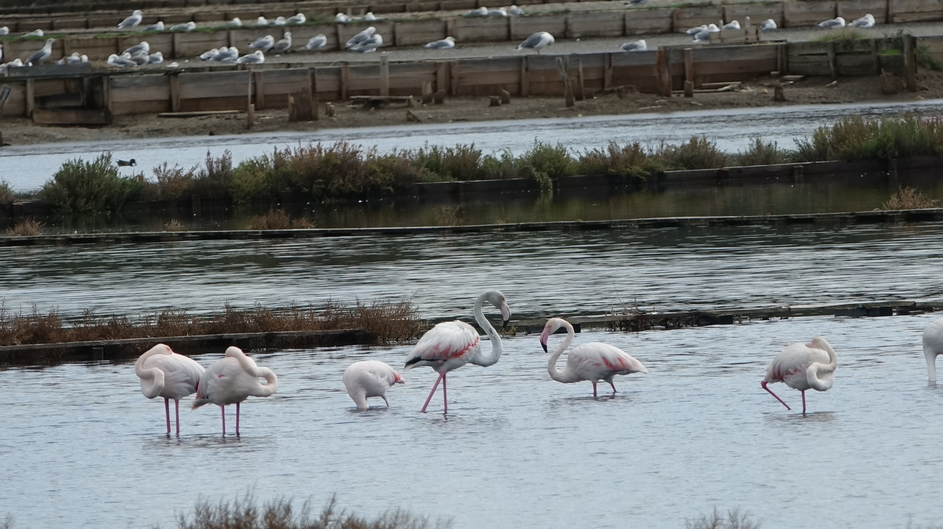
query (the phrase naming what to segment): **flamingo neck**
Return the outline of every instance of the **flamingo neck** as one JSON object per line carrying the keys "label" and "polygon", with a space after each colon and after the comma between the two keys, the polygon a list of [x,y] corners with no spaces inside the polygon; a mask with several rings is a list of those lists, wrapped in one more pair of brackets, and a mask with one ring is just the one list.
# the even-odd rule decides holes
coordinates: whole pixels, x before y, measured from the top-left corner
{"label": "flamingo neck", "polygon": [[481,328],[485,331],[489,338],[491,343],[491,350],[490,354],[484,355],[481,350],[469,361],[474,364],[485,367],[493,365],[497,363],[502,353],[502,345],[500,337],[498,333],[483,313],[483,303],[488,293],[484,293],[477,298],[474,307],[474,318]]}
{"label": "flamingo neck", "polygon": [[556,364],[559,358],[562,354],[571,344],[575,337],[575,332],[573,326],[568,322],[564,320],[563,325],[567,332],[567,338],[554,350],[549,359],[547,369],[551,378],[557,381],[565,383],[570,383],[576,381],[567,370],[561,371],[556,368]]}
{"label": "flamingo neck", "polygon": [[833,384],[833,374],[838,366],[838,361],[836,353],[828,343],[821,344],[828,355],[829,359],[829,364],[814,363],[807,369],[807,379],[811,388],[820,391],[828,390]]}
{"label": "flamingo neck", "polygon": [[924,351],[927,364],[928,376],[928,382],[932,383],[936,383],[935,362],[937,356],[936,352],[930,349],[926,349]]}
{"label": "flamingo neck", "polygon": [[265,379],[266,384],[258,386],[250,395],[260,397],[267,397],[273,394],[278,390],[277,377],[271,369],[264,367],[258,367],[254,360],[246,355],[240,350],[234,347],[229,347],[226,352],[226,356],[236,358],[245,372],[255,377],[261,377]]}
{"label": "flamingo neck", "polygon": [[140,378],[141,382],[142,393],[146,398],[151,399],[157,397],[164,388],[165,381],[164,372],[156,367],[150,368],[145,368],[144,363],[147,359],[160,352],[156,349],[152,349],[139,357],[135,365],[135,373]]}

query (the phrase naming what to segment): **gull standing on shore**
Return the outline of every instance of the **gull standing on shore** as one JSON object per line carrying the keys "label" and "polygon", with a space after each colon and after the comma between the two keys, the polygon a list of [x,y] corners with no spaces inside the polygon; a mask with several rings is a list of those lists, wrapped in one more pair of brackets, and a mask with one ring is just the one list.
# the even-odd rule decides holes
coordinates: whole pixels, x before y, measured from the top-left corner
{"label": "gull standing on shore", "polygon": [[116,27],[120,29],[124,29],[138,26],[141,22],[143,18],[143,14],[141,10],[134,10],[132,15],[126,18],[119,23]]}
{"label": "gull standing on shore", "polygon": [[538,54],[540,53],[540,49],[554,43],[554,37],[548,32],[541,31],[531,35],[516,48],[518,51],[527,48],[531,48],[537,50]]}

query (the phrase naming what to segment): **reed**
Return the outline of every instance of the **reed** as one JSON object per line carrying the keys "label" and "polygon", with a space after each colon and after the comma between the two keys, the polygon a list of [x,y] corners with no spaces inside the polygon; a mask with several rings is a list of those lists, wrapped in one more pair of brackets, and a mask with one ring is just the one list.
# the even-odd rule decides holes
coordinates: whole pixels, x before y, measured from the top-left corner
{"label": "reed", "polygon": [[293,219],[282,209],[276,209],[262,215],[255,215],[249,222],[248,229],[253,230],[294,229],[312,229],[316,227],[315,223],[305,218],[299,218]]}
{"label": "reed", "polygon": [[10,203],[15,202],[16,196],[12,188],[8,182],[4,180],[0,180],[0,203]]}
{"label": "reed", "polygon": [[893,194],[881,207],[885,210],[899,210],[916,209],[935,208],[939,206],[939,201],[935,199],[931,199],[915,188],[909,187],[899,187],[898,191]]}
{"label": "reed", "polygon": [[17,223],[14,227],[8,230],[8,234],[12,236],[37,236],[41,234],[43,224],[40,222],[32,220],[26,220]]}
{"label": "reed", "polygon": [[738,509],[727,510],[726,516],[720,514],[715,507],[713,511],[710,515],[704,515],[692,521],[686,520],[685,525],[687,529],[759,529],[760,524],[752,521],[746,513],[743,513]]}
{"label": "reed", "polygon": [[269,308],[259,305],[245,310],[227,305],[221,313],[193,315],[184,309],[172,309],[134,319],[120,315],[100,316],[88,311],[73,321],[67,321],[54,309],[42,314],[34,307],[30,313],[12,313],[0,304],[0,345],[50,344],[71,342],[215,334],[358,329],[374,335],[379,343],[401,342],[415,338],[425,327],[410,301],[377,301],[365,303],[358,300],[353,306],[331,300],[323,307],[290,305],[286,308]]}
{"label": "reed", "polygon": [[232,500],[213,503],[205,499],[198,500],[191,514],[177,514],[177,525],[179,529],[393,529],[446,529],[451,527],[451,520],[442,518],[431,520],[400,509],[393,509],[371,519],[338,509],[336,499],[332,497],[317,515],[312,514],[310,498],[297,509],[290,500],[279,498],[263,503],[260,508],[251,492]]}
{"label": "reed", "polygon": [[652,156],[660,160],[668,169],[685,170],[719,168],[724,167],[729,164],[730,159],[727,154],[721,151],[716,147],[716,143],[703,136],[693,136],[688,142],[676,145],[661,142],[653,151]]}
{"label": "reed", "polygon": [[458,145],[453,147],[425,146],[415,150],[402,150],[400,156],[410,161],[413,166],[419,171],[419,181],[466,181],[482,179],[482,151],[473,145]]}

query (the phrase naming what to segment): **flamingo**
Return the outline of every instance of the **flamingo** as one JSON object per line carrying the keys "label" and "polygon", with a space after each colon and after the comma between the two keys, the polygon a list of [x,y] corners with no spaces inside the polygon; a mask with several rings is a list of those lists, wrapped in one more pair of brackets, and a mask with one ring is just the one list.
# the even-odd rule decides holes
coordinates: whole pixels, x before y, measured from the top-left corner
{"label": "flamingo", "polygon": [[636,359],[619,348],[600,342],[591,342],[579,345],[571,350],[567,357],[567,364],[563,371],[556,369],[556,363],[561,355],[574,340],[575,334],[573,326],[562,318],[552,318],[547,321],[540,337],[540,344],[547,353],[549,336],[562,327],[567,330],[567,337],[559,347],[552,353],[548,363],[548,371],[552,379],[564,383],[573,383],[588,379],[593,385],[593,396],[597,399],[597,382],[602,379],[609,383],[613,390],[614,395],[617,391],[613,382],[614,375],[627,375],[638,372],[648,373],[646,368]]}
{"label": "flamingo", "polygon": [[[225,350],[225,357],[219,360],[206,369],[201,378],[192,408],[193,410],[209,402],[221,406],[223,434],[225,436],[225,405],[236,403],[236,435],[239,436],[240,403],[250,396],[267,397],[275,393],[278,387],[276,375],[270,368],[260,367],[238,347],[230,346]],[[260,384],[259,377],[265,378],[266,384]]]}
{"label": "flamingo", "polygon": [[783,382],[790,387],[802,391],[803,414],[806,413],[805,390],[814,389],[818,391],[825,391],[831,388],[834,382],[834,373],[839,364],[836,353],[827,341],[821,337],[816,337],[808,344],[796,343],[785,347],[774,359],[766,369],[766,378],[761,382],[761,386],[787,408],[792,410],[785,402],[768,388],[767,383]]}
{"label": "flamingo", "polygon": [[443,386],[444,413],[447,413],[447,400],[446,373],[469,363],[485,367],[497,363],[502,353],[502,345],[498,333],[484,315],[482,309],[485,300],[500,310],[504,326],[509,322],[511,313],[503,294],[495,289],[483,293],[476,299],[473,313],[476,321],[485,331],[492,342],[491,354],[483,354],[480,345],[480,337],[474,327],[462,321],[441,322],[424,334],[410,352],[405,365],[407,369],[419,366],[430,366],[440,374],[420,411],[425,414],[428,405],[440,382]]}
{"label": "flamingo", "polygon": [[380,361],[371,360],[356,362],[350,365],[343,374],[343,381],[349,395],[360,411],[369,409],[367,398],[380,396],[389,408],[389,403],[385,395],[387,390],[396,383],[404,384],[405,382],[402,376],[390,366]]}
{"label": "flamingo", "polygon": [[943,352],[943,317],[933,322],[924,330],[923,337],[923,348],[927,364],[929,382],[935,384],[936,380],[935,365],[936,357]]}
{"label": "flamingo", "polygon": [[197,391],[201,377],[205,370],[200,364],[188,357],[173,352],[171,348],[164,344],[157,344],[140,356],[135,365],[135,372],[141,381],[141,391],[146,398],[151,399],[160,396],[164,398],[167,433],[169,437],[171,430],[170,425],[169,400],[173,399],[175,403],[176,419],[176,435],[180,434],[179,417],[179,399]]}

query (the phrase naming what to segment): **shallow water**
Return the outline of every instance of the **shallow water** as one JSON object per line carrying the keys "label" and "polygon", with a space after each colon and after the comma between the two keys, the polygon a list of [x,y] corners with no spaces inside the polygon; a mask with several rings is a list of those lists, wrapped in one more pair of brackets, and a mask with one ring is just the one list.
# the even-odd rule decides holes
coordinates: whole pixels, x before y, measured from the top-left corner
{"label": "shallow water", "polygon": [[794,138],[807,138],[816,127],[830,124],[849,114],[872,117],[910,112],[938,115],[943,111],[943,102],[932,100],[906,103],[872,104],[832,104],[588,117],[543,119],[346,129],[330,129],[301,133],[270,133],[229,136],[160,138],[17,146],[0,149],[0,179],[6,180],[15,191],[34,191],[49,181],[64,162],[78,158],[90,161],[103,152],[112,152],[114,159],[135,159],[138,165],[119,169],[124,176],[141,173],[153,179],[152,169],[166,163],[186,169],[203,164],[208,152],[217,157],[230,149],[235,163],[280,149],[311,143],[345,141],[386,152],[432,145],[448,146],[473,144],[487,154],[509,150],[516,155],[531,149],[536,141],[551,144],[564,143],[574,154],[596,148],[605,148],[611,140],[621,145],[636,142],[651,146],[663,141],[674,144],[688,141],[691,137],[707,134],[720,150],[732,153],[746,150],[755,137],[777,142],[781,148],[795,148]]}
{"label": "shallow water", "polygon": [[[230,500],[251,488],[260,501],[280,497],[312,500],[316,509],[336,493],[339,506],[370,517],[395,506],[420,515],[453,517],[457,529],[485,527],[678,527],[715,509],[739,508],[765,527],[918,527],[941,523],[939,438],[943,433],[943,392],[928,385],[919,343],[921,331],[936,315],[866,319],[810,318],[630,334],[595,332],[578,335],[577,343],[600,339],[631,351],[651,372],[617,379],[618,395],[593,400],[589,383],[565,385],[550,381],[536,335],[509,337],[501,362],[489,368],[465,367],[449,375],[450,414],[444,418],[440,393],[424,416],[418,412],[436,374],[425,368],[405,372],[407,384],[390,389],[391,408],[358,413],[344,391],[340,374],[351,361],[369,357],[400,366],[409,346],[255,354],[255,360],[279,373],[279,393],[268,399],[251,398],[243,407],[242,437],[221,437],[218,408],[183,409],[181,438],[163,437],[163,403],[142,398],[132,364],[73,365],[0,371],[5,403],[0,408],[0,458],[6,478],[0,493],[0,516],[10,512],[19,527],[173,527],[175,514],[190,512],[197,499]],[[798,414],[799,394],[779,384],[772,387],[794,408],[788,411],[758,387],[766,364],[783,345],[817,336],[825,335],[837,350],[841,364],[830,392],[808,394],[809,415]],[[196,357],[206,366],[219,355]]]}

